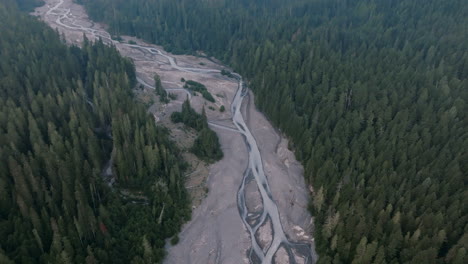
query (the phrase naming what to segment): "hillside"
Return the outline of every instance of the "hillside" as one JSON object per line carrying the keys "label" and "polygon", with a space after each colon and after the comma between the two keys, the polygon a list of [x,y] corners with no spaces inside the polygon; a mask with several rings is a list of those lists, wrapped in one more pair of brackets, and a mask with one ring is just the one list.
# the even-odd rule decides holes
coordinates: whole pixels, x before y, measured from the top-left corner
{"label": "hillside", "polygon": [[43,23],[19,11],[14,1],[1,1],[0,9],[0,138],[0,263],[159,263],[164,255],[165,239],[174,236],[190,215],[189,203],[182,180],[182,172],[185,166],[178,158],[179,151],[169,139],[167,131],[155,125],[153,117],[148,115],[144,106],[136,102],[132,90],[136,82],[133,62],[120,56],[116,49],[99,42],[85,41],[82,48],[64,45],[58,34]]}

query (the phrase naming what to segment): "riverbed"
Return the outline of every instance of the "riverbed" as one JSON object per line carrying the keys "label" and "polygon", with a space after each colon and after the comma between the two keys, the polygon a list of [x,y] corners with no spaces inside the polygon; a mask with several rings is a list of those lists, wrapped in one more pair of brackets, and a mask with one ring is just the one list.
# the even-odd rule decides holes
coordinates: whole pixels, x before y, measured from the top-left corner
{"label": "riverbed", "polygon": [[[235,79],[220,75],[220,70],[226,67],[211,60],[199,57],[175,55],[165,52],[162,48],[131,37],[123,37],[124,41],[120,42],[112,40],[104,25],[90,21],[83,8],[69,0],[46,0],[46,5],[35,10],[35,14],[64,35],[68,43],[79,45],[83,39],[83,33],[91,40],[101,39],[106,43],[115,46],[123,56],[130,57],[135,63],[138,80],[148,91],[152,89],[152,76],[156,73],[160,75],[164,88],[170,92],[178,94],[178,99],[163,107],[152,107],[155,120],[166,120],[172,111],[180,110],[181,102],[188,98],[195,109],[200,111],[203,106],[218,109],[221,105],[232,111],[206,111],[212,129],[218,134],[225,158],[209,167],[206,182],[207,195],[192,212],[192,220],[185,225],[179,236],[180,240],[176,246],[168,246],[166,263],[314,263],[317,257],[314,250],[314,242],[312,236],[313,221],[306,208],[308,200],[308,190],[303,178],[303,169],[291,151],[287,149],[287,140],[278,133],[261,113],[256,110],[252,94],[239,75],[235,74]],[[182,87],[181,78],[195,80],[205,84],[210,92],[217,97],[215,103],[208,103],[199,96],[193,96]]]}

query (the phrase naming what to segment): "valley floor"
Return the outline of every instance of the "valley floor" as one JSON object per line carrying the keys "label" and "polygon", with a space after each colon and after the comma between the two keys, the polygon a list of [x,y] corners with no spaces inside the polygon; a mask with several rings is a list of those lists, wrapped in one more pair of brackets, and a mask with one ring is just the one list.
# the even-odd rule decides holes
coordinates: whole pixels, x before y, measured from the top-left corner
{"label": "valley floor", "polygon": [[[144,89],[137,89],[138,96],[150,106],[149,110],[154,116],[156,121],[170,129],[173,140],[177,142],[180,148],[187,150],[192,143],[194,135],[182,126],[173,124],[169,118],[172,111],[179,111],[183,101],[189,96],[182,86],[181,78],[204,83],[215,99],[215,103],[208,102],[200,96],[190,96],[191,105],[199,112],[204,105],[212,129],[218,134],[224,155],[222,160],[210,166],[200,161],[192,154],[187,151],[183,156],[192,165],[187,174],[186,186],[190,192],[193,202],[192,220],[185,225],[179,236],[180,240],[176,246],[168,246],[167,263],[249,263],[250,236],[239,214],[237,198],[240,186],[249,161],[249,153],[243,137],[232,122],[231,106],[238,88],[237,80],[222,76],[219,72],[224,66],[207,59],[193,56],[168,54],[161,47],[130,37],[124,37],[121,42],[112,41],[104,26],[90,21],[83,8],[69,0],[45,0],[46,4],[33,13],[64,35],[68,43],[79,45],[83,40],[83,32],[91,41],[100,38],[107,43],[113,43],[123,56],[132,58],[135,63],[138,79]],[[289,240],[309,244],[312,258],[304,259],[303,255],[293,251],[294,258],[289,258],[283,246],[276,253],[274,259],[276,263],[314,263],[316,258],[312,234],[313,222],[307,208],[309,190],[303,180],[303,168],[288,148],[287,140],[281,135],[255,107],[252,93],[248,92],[243,101],[241,111],[248,128],[256,140],[261,156],[264,171],[267,177],[272,196],[277,206],[283,230]],[[177,99],[167,104],[153,103],[155,96],[151,86],[155,72],[160,76],[164,87],[168,92],[177,95]],[[257,187],[253,186],[246,186],[246,204],[249,210],[255,211],[262,206],[262,200]],[[255,235],[264,252],[274,236],[271,226],[266,222]],[[226,112],[218,111],[221,106],[225,106]]]}

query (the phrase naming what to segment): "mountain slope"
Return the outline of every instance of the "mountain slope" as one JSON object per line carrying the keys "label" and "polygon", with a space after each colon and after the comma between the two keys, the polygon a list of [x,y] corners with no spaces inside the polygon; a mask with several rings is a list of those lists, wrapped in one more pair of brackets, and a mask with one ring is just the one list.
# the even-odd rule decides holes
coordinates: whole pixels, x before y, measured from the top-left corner
{"label": "mountain slope", "polygon": [[85,42],[82,48],[68,47],[60,41],[59,35],[41,22],[18,11],[15,2],[5,0],[0,5],[0,97],[0,192],[0,263],[129,263],[160,262],[164,255],[164,240],[178,232],[181,224],[191,215],[181,175],[184,165],[177,157],[178,151],[169,140],[166,131],[156,125],[143,106],[136,103],[131,90],[136,81],[133,64],[119,55],[116,49],[100,43]]}

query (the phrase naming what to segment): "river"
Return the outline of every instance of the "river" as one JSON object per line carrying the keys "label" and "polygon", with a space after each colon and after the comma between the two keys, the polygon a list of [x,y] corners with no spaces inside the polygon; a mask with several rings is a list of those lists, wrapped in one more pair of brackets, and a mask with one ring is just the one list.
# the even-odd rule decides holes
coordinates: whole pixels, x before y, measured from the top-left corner
{"label": "river", "polygon": [[[267,264],[279,261],[275,257],[281,247],[283,251],[284,263],[315,263],[317,257],[310,241],[293,242],[285,232],[281,221],[288,217],[281,218],[277,203],[270,187],[269,178],[265,172],[261,153],[256,139],[245,120],[242,111],[244,100],[250,93],[240,74],[232,73],[237,82],[237,88],[230,107],[231,120],[234,127],[230,127],[210,122],[212,127],[238,133],[242,136],[245,146],[246,152],[235,151],[234,155],[246,155],[241,158],[246,160],[248,166],[243,168],[243,177],[238,181],[239,185],[236,194],[237,209],[241,220],[250,237],[250,246],[246,253],[249,262]],[[153,55],[158,55],[166,59],[171,68],[178,71],[194,74],[215,74],[220,75],[220,69],[185,67],[179,65],[174,57],[153,45],[129,44],[113,40],[108,32],[99,28],[94,28],[94,23],[90,22],[90,27],[84,25],[72,14],[71,9],[64,6],[75,5],[69,0],[47,0],[47,10],[44,15],[47,21],[52,21],[63,30],[75,31],[87,33],[95,39],[100,38],[106,44],[113,45],[118,48],[123,46]],[[250,194],[252,188],[258,193],[260,198],[255,206],[256,210],[248,206]],[[268,224],[270,229],[268,243],[262,242],[257,233]],[[167,92],[184,92],[191,100],[191,93],[183,88],[167,88]],[[155,89],[154,87],[141,78],[137,78],[138,82],[147,87]],[[218,263],[223,263],[219,255],[215,258]],[[253,182],[255,187],[246,187],[252,186]]]}

